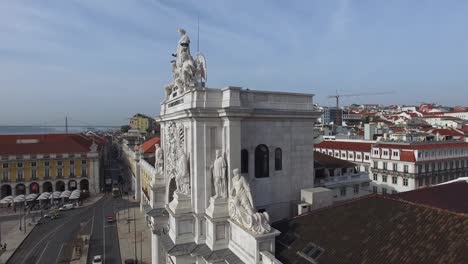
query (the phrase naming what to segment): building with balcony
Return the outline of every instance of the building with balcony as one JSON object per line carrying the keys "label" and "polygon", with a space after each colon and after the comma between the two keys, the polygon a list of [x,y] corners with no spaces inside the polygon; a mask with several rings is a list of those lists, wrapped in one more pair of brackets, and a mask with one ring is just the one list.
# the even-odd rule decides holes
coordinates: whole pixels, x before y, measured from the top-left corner
{"label": "building with balcony", "polygon": [[370,185],[370,181],[368,173],[357,171],[356,167],[359,166],[354,163],[327,155],[316,151],[314,153],[315,187],[324,187],[333,191],[333,200],[334,202],[360,197],[366,195],[371,194]]}
{"label": "building with balcony", "polygon": [[356,171],[362,172],[369,173],[369,170],[371,162],[371,155],[372,144],[377,141],[363,140],[352,140],[338,139],[336,140],[326,140],[319,143],[315,145],[315,150],[324,154],[340,159],[349,161],[357,164]]}
{"label": "building with balcony", "polygon": [[102,171],[101,160],[104,154],[106,140],[94,134],[42,134],[40,135],[0,135],[0,158],[1,198],[11,195],[15,195],[46,192],[72,190],[86,190],[96,194],[101,188],[101,181],[100,176]]}
{"label": "building with balcony", "polygon": [[457,178],[466,176],[468,171],[468,143],[463,141],[427,141],[413,142],[371,141],[349,140],[326,140],[316,145],[316,151],[338,158],[352,162],[357,164],[358,170],[369,174],[372,191],[376,193],[388,194],[413,190],[421,187],[433,185],[449,181]]}
{"label": "building with balcony", "polygon": [[430,141],[428,142],[412,142],[408,143],[390,142],[380,142],[376,143],[372,146],[371,163],[371,173],[370,177],[373,182],[372,191],[385,194],[408,191],[423,187],[439,184],[445,182],[461,177],[468,176],[468,142],[460,141]]}

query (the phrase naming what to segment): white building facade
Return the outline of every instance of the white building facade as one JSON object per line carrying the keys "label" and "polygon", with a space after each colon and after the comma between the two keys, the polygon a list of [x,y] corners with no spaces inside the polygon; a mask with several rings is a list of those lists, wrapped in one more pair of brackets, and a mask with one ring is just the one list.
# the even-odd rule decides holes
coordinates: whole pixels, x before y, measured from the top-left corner
{"label": "white building facade", "polygon": [[313,95],[292,93],[245,90],[238,87],[215,89],[203,87],[206,77],[206,61],[200,53],[194,59],[190,54],[189,41],[184,30],[179,30],[181,36],[173,65],[173,80],[166,88],[166,99],[162,102],[160,115],[157,119],[161,128],[161,142],[155,153],[155,164],[150,164],[129,148],[123,149],[135,180],[135,191],[140,199],[152,232],[152,263],[280,263],[274,258],[275,248],[275,237],[280,233],[270,226],[270,222],[297,215],[297,204],[301,198],[301,189],[314,187],[314,176],[313,127],[320,114],[313,106]]}
{"label": "white building facade", "polygon": [[402,143],[382,142],[373,145],[372,152],[372,165],[370,177],[374,184],[372,191],[385,194],[408,191],[427,186],[438,184],[468,175],[468,143],[461,141],[441,141],[439,142],[422,142]]}

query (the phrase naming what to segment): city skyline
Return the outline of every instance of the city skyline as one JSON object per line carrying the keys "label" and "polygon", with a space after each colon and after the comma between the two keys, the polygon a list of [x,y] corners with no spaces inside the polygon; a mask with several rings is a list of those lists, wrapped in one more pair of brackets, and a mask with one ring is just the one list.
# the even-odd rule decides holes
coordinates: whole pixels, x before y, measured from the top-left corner
{"label": "city skyline", "polygon": [[191,38],[191,50],[194,55],[197,49],[197,20],[200,20],[200,51],[204,53],[208,62],[208,87],[240,86],[252,89],[312,93],[316,95],[315,102],[324,105],[334,105],[334,100],[326,98],[328,94],[385,91],[395,91],[392,95],[348,98],[341,101],[342,105],[351,103],[416,104],[422,101],[451,105],[466,105],[467,89],[463,89],[467,79],[465,72],[468,56],[463,50],[468,41],[466,28],[468,4],[460,1],[437,2],[433,1],[415,2],[399,1],[387,2],[317,1],[283,5],[241,2],[229,4],[212,1],[201,6],[198,2],[148,1],[69,1],[51,1],[35,2],[5,1],[0,4],[0,28],[3,38],[0,44],[0,85],[6,99],[0,105],[0,111],[9,115],[3,115],[0,124],[39,124],[68,115],[91,124],[117,125],[126,123],[134,113],[139,112],[154,116],[158,114],[160,104],[164,97],[164,86],[171,80],[170,63],[178,37],[177,28],[184,27]]}

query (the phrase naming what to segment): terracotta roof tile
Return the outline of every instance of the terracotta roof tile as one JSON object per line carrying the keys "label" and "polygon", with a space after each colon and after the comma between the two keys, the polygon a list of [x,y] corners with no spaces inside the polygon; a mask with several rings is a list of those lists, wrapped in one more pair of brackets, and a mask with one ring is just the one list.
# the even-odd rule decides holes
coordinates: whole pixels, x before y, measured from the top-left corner
{"label": "terracotta roof tile", "polygon": [[416,162],[416,159],[413,151],[402,151],[400,157],[400,159],[401,161]]}
{"label": "terracotta roof tile", "polygon": [[314,163],[316,163],[315,168],[318,168],[319,166],[316,165],[320,165],[320,167],[328,168],[352,168],[356,165],[354,163],[344,160],[316,151],[314,151]]}
{"label": "terracotta roof tile", "polygon": [[316,148],[333,149],[342,150],[346,150],[364,152],[370,152],[372,147],[372,143],[360,142],[351,142],[343,141],[331,140],[327,140],[313,146]]}
{"label": "terracotta roof tile", "polygon": [[37,154],[44,154],[77,153],[84,153],[89,152],[93,141],[99,145],[104,143],[106,141],[97,142],[93,136],[87,136],[83,134],[36,134],[34,135],[0,135],[0,155],[14,155]]}
{"label": "terracotta roof tile", "polygon": [[468,142],[461,141],[455,142],[456,141],[444,142],[439,141],[435,142],[426,142],[409,144],[387,143],[377,143],[373,146],[375,147],[380,148],[403,149],[422,150],[430,149],[447,148],[467,148],[468,146]]}
{"label": "terracotta roof tile", "polygon": [[144,142],[141,146],[143,153],[147,154],[148,153],[154,153],[156,149],[155,146],[155,144],[159,144],[160,142],[160,138],[158,137],[154,137]]}
{"label": "terracotta roof tile", "polygon": [[458,181],[460,182],[455,182],[418,189],[411,191],[394,194],[392,197],[416,203],[430,206],[455,212],[468,214],[468,183],[465,181]]}
{"label": "terracotta roof tile", "polygon": [[457,214],[390,198],[372,195],[335,206],[316,210],[304,215],[274,223],[273,227],[279,230],[281,234],[276,241],[275,257],[285,264],[300,263],[311,263],[298,254],[310,243],[322,248],[323,252],[315,261],[320,264],[359,263],[422,263],[426,264],[435,263],[466,263],[468,256],[468,216],[464,214]]}

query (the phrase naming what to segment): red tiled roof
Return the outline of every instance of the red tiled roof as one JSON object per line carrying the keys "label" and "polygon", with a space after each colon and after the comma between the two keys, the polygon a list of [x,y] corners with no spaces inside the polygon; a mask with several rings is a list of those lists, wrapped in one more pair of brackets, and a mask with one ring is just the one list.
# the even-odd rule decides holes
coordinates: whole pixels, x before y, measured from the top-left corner
{"label": "red tiled roof", "polygon": [[336,141],[338,140],[327,140],[313,146],[316,148],[323,148],[327,149],[346,150],[353,151],[366,152],[370,152],[372,147],[372,143],[360,142]]}
{"label": "red tiled roof", "polygon": [[442,142],[438,141],[440,142],[428,142],[412,144],[382,143],[377,143],[373,146],[379,148],[401,149],[423,150],[429,149],[450,148],[463,148],[468,147],[468,142],[462,142],[464,141],[456,142]]}
{"label": "red tiled roof", "polygon": [[415,156],[413,151],[402,151],[400,157],[401,161],[415,162],[416,161]]}
{"label": "red tiled roof", "polygon": [[144,153],[154,153],[156,149],[155,146],[155,144],[159,144],[160,143],[160,139],[159,137],[155,137],[145,141],[141,146],[143,154]]}
{"label": "red tiled roof", "polygon": [[464,133],[461,132],[454,129],[447,129],[443,128],[445,129],[432,129],[434,130],[428,132],[431,132],[433,134],[437,134],[437,133],[441,135],[448,136],[464,136]]}
{"label": "red tiled roof", "polygon": [[[83,134],[37,134],[33,135],[0,135],[0,155],[50,154],[71,153],[86,153],[90,151],[90,148],[93,142],[94,136],[87,136]],[[94,140],[98,145],[106,141],[100,141]]]}
{"label": "red tiled roof", "polygon": [[315,168],[321,167],[324,168],[354,168],[355,164],[351,162],[337,158],[334,157],[317,151],[314,151],[314,158]]}
{"label": "red tiled roof", "polygon": [[395,198],[404,200],[415,203],[421,204],[446,210],[458,213],[463,213],[468,214],[468,183],[465,181],[459,181],[430,187],[417,189],[412,191],[397,193],[399,194],[391,195]]}
{"label": "red tiled roof", "polygon": [[310,242],[322,249],[321,254],[316,258],[316,262],[321,264],[354,263],[425,263],[465,263],[468,258],[468,244],[466,239],[468,235],[468,215],[455,213],[388,197],[375,196],[371,195],[334,206],[318,209],[291,219],[277,222],[271,225],[281,233],[275,241],[276,245],[275,257],[283,263],[312,263],[299,254]]}

